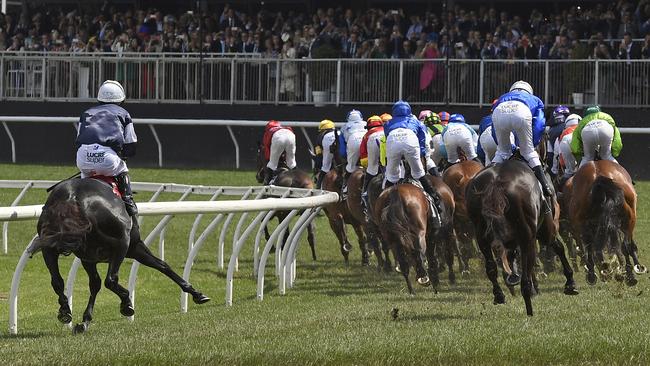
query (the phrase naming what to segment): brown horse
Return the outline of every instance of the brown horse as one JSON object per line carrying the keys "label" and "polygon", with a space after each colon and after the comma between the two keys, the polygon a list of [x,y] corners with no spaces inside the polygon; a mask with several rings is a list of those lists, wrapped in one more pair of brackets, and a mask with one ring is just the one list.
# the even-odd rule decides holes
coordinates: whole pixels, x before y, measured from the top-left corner
{"label": "brown horse", "polygon": [[[435,232],[430,205],[421,188],[411,184],[403,183],[391,187],[383,191],[377,199],[372,212],[373,220],[378,223],[383,242],[388,243],[399,266],[400,271],[404,277],[410,294],[414,295],[414,291],[409,278],[410,265],[414,264],[418,284],[425,286],[432,285],[435,292],[439,283],[438,274],[438,265],[434,238]],[[428,268],[426,272],[424,268],[425,256],[428,263]]]}
{"label": "brown horse", "polygon": [[452,190],[455,204],[453,223],[455,235],[459,244],[462,259],[459,263],[464,266],[460,268],[461,272],[469,271],[469,260],[474,250],[473,244],[474,232],[474,228],[470,221],[466,206],[465,196],[466,188],[475,175],[483,168],[482,164],[471,160],[466,160],[451,166],[444,171],[442,178],[445,184]]}
{"label": "brown horse", "polygon": [[557,194],[557,199],[559,206],[560,215],[559,216],[559,234],[568,250],[568,253],[572,263],[574,271],[578,271],[578,257],[582,248],[576,247],[576,242],[571,231],[571,224],[569,214],[569,203],[571,200],[573,184],[573,179],[572,177],[561,184],[557,179],[554,183]]}
{"label": "brown horse", "polygon": [[[587,282],[593,286],[596,282],[595,264],[601,269],[601,277],[604,281],[611,273],[608,264],[604,262],[603,251],[606,249],[615,254],[621,264],[625,261],[625,276],[616,276],[620,280],[624,280],[628,286],[633,286],[638,282],[633,273],[646,273],[646,268],[638,263],[638,249],[633,237],[636,220],[636,213],[637,195],[633,186],[631,178],[625,169],[617,163],[605,160],[600,160],[586,164],[578,170],[573,178],[571,194],[569,205],[569,215],[571,219],[573,234],[577,241],[579,246],[583,248],[586,255],[587,277]],[[631,256],[634,266],[630,261]]]}
{"label": "brown horse", "polygon": [[[345,225],[348,224],[352,226],[358,238],[359,244],[362,254],[362,265],[369,265],[369,255],[367,249],[367,238],[364,229],[364,220],[356,217],[350,210],[346,201],[341,201],[324,206],[324,210],[332,230],[336,235],[340,245],[341,254],[343,255],[345,263],[349,264],[349,254],[352,249],[347,237]],[[339,177],[339,173],[337,169],[332,169],[326,175],[322,183],[322,189],[334,192],[341,194],[342,181]],[[350,200],[350,196],[355,197],[357,196],[360,203],[360,191],[357,195],[361,183],[356,183],[359,179],[363,179],[363,173],[360,169],[351,174],[348,184],[348,200]],[[352,182],[353,186],[349,187]]]}
{"label": "brown horse", "polygon": [[[566,280],[564,294],[576,294],[573,272],[567,260],[561,243],[556,239],[558,226],[557,214],[543,214],[543,197],[536,178],[526,163],[512,159],[500,164],[486,168],[476,175],[467,187],[466,206],[468,214],[476,228],[478,245],[485,258],[486,272],[493,286],[494,304],[505,304],[505,297],[497,281],[497,267],[492,250],[508,253],[511,259],[515,250],[521,254],[521,292],[525,302],[527,315],[532,316],[533,312],[531,299],[533,292],[538,290],[534,269],[536,254],[536,239],[544,246],[552,246],[562,263]],[[508,268],[508,261],[504,261],[504,267]]]}
{"label": "brown horse", "polygon": [[[278,173],[274,181],[274,185],[278,186],[298,188],[313,189],[314,185],[310,175],[306,172],[299,169],[288,170],[283,154],[280,159],[278,166]],[[267,163],[265,159],[260,145],[258,143],[257,160],[257,168],[256,179],[258,183],[264,182],[264,170]],[[307,228],[307,236],[311,251],[313,261],[317,260],[315,248],[314,223],[310,222]],[[278,211],[275,215],[278,219],[278,223],[282,222],[289,213],[288,211]],[[265,236],[268,241],[270,236],[267,228],[265,226]],[[285,234],[285,243],[288,238],[289,233],[288,230]]]}

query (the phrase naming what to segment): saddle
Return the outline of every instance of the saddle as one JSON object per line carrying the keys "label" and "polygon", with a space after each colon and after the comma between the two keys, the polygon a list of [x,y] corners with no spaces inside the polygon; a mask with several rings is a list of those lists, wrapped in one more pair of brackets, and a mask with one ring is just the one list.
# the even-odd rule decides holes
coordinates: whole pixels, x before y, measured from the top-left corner
{"label": "saddle", "polygon": [[120,192],[118,188],[117,183],[114,178],[115,177],[100,175],[97,175],[89,177],[90,179],[94,179],[104,183],[111,187],[112,191],[115,195],[116,196],[121,199],[122,198],[122,194]]}

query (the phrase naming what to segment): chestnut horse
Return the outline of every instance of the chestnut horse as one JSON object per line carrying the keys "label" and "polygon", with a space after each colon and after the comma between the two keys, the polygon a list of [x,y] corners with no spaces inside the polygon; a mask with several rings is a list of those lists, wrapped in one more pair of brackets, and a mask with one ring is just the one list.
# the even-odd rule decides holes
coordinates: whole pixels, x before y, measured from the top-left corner
{"label": "chestnut horse", "polygon": [[466,207],[465,194],[468,184],[483,167],[480,163],[470,160],[466,160],[451,166],[444,171],[442,178],[445,184],[452,190],[455,204],[453,223],[455,235],[461,249],[461,253],[460,270],[464,272],[469,270],[469,259],[472,255],[473,249],[474,228],[470,221]]}
{"label": "chestnut horse", "polygon": [[[497,281],[497,267],[492,251],[506,252],[511,259],[515,250],[521,254],[521,292],[525,302],[527,315],[532,316],[533,312],[531,298],[534,291],[538,291],[534,270],[536,255],[536,238],[543,246],[552,246],[562,263],[566,279],[564,293],[570,295],[577,294],[572,270],[567,260],[561,243],[557,238],[558,221],[557,204],[553,206],[556,214],[543,214],[543,196],[537,180],[532,171],[527,164],[518,160],[512,159],[503,163],[488,167],[477,174],[467,187],[466,206],[469,216],[476,228],[478,245],[485,258],[486,272],[493,286],[494,304],[505,304],[505,296]],[[508,260],[503,265],[508,270]]]}
{"label": "chestnut horse", "polygon": [[[278,173],[273,183],[277,186],[298,188],[313,189],[314,185],[313,181],[308,173],[299,169],[288,170],[284,154],[282,154],[278,166]],[[257,168],[256,179],[258,183],[264,182],[264,171],[267,162],[264,157],[260,144],[258,144],[257,159]],[[311,251],[313,261],[317,260],[315,248],[314,223],[310,222],[307,228],[307,236]],[[289,213],[288,211],[278,211],[275,215],[278,219],[278,223],[282,222]],[[265,226],[265,236],[268,241],[270,236],[267,228]],[[285,234],[285,243],[288,238],[289,233],[288,230]]]}
{"label": "chestnut horse", "polygon": [[[625,283],[629,286],[633,286],[638,282],[633,273],[646,273],[645,267],[639,264],[638,255],[638,249],[633,237],[636,220],[636,212],[637,196],[631,178],[625,169],[619,164],[605,160],[590,162],[579,169],[573,177],[571,195],[569,205],[569,215],[572,224],[573,236],[586,253],[587,282],[593,286],[596,282],[595,264],[601,269],[601,276],[604,281],[611,273],[607,263],[604,263],[603,252],[606,249],[615,254],[621,264],[625,261]],[[617,276],[622,281],[623,277]],[[631,256],[634,265],[630,260]]]}
{"label": "chestnut horse", "polygon": [[[439,284],[438,273],[438,265],[434,238],[436,229],[429,202],[421,188],[409,183],[400,183],[383,191],[375,202],[372,213],[373,220],[378,224],[382,238],[392,250],[395,258],[399,265],[400,271],[404,277],[410,294],[414,295],[414,291],[409,278],[409,271],[412,263],[415,267],[418,284],[425,286],[431,285],[435,293]],[[425,272],[424,268],[425,256],[429,266]]]}

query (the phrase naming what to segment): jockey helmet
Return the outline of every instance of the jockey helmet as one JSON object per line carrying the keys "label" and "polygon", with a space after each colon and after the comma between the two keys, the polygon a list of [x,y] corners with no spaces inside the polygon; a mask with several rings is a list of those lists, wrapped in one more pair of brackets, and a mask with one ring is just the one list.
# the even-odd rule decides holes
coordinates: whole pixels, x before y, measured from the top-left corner
{"label": "jockey helmet", "polygon": [[566,118],[570,113],[570,112],[569,108],[563,105],[560,105],[556,107],[552,113],[552,116],[554,124],[558,124],[563,123],[566,119]]}
{"label": "jockey helmet", "polygon": [[335,126],[334,122],[328,119],[325,119],[320,122],[318,127],[319,131],[321,131],[335,128]]}
{"label": "jockey helmet", "polygon": [[450,116],[449,123],[465,123],[465,119],[463,115],[461,114],[453,114]]}
{"label": "jockey helmet", "polygon": [[577,114],[570,114],[566,119],[565,127],[569,127],[573,126],[578,125],[582,118]]}
{"label": "jockey helmet", "polygon": [[449,113],[445,111],[442,111],[438,113],[439,116],[441,120],[441,122],[444,126],[445,125],[449,122],[450,116],[450,114]]}
{"label": "jockey helmet", "polygon": [[440,124],[441,122],[441,120],[437,113],[432,113],[424,119],[424,122],[426,126],[431,127],[436,124]]}
{"label": "jockey helmet", "polygon": [[376,127],[379,127],[383,125],[383,121],[382,120],[379,116],[375,115],[369,117],[367,121],[366,128],[369,129]]}
{"label": "jockey helmet", "polygon": [[363,118],[361,112],[355,109],[353,109],[348,113],[346,118],[347,122],[363,122]]}
{"label": "jockey helmet", "polygon": [[125,99],[125,93],[124,89],[120,83],[116,81],[112,80],[107,80],[102,83],[99,89],[97,99],[99,102],[108,103],[122,103]]}
{"label": "jockey helmet", "polygon": [[491,104],[491,111],[495,110],[493,109],[496,108],[498,101],[498,99],[494,99]]}
{"label": "jockey helmet", "polygon": [[533,89],[531,85],[527,82],[522,80],[519,80],[512,84],[512,85],[509,91],[520,90],[527,92],[529,94],[533,95]]}
{"label": "jockey helmet", "polygon": [[411,108],[408,102],[407,102],[400,100],[393,105],[392,110],[392,115],[396,117],[404,117],[409,116],[413,113],[411,113]]}
{"label": "jockey helmet", "polygon": [[380,117],[384,123],[386,123],[392,119],[392,116],[388,113],[384,113],[380,115]]}
{"label": "jockey helmet", "polygon": [[265,129],[266,128],[268,130],[275,127],[280,127],[281,125],[282,124],[278,121],[274,120],[270,120],[266,125]]}
{"label": "jockey helmet", "polygon": [[430,110],[423,110],[419,113],[418,120],[423,121],[430,115],[434,113]]}
{"label": "jockey helmet", "polygon": [[586,116],[590,114],[601,112],[600,106],[596,105],[595,105],[588,107],[585,111],[584,116]]}

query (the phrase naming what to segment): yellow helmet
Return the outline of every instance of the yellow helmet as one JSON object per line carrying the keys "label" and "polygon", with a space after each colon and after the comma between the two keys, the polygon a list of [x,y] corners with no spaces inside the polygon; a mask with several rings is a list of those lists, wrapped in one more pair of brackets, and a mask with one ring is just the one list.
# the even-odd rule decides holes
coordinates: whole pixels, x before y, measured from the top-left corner
{"label": "yellow helmet", "polygon": [[387,113],[383,113],[380,117],[384,123],[387,123],[390,119],[391,121],[392,117],[391,115]]}
{"label": "yellow helmet", "polygon": [[318,126],[319,131],[330,129],[334,129],[335,127],[334,122],[328,119],[327,119],[320,121],[319,128]]}

